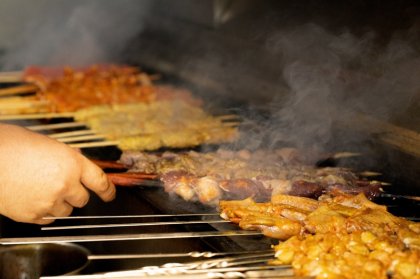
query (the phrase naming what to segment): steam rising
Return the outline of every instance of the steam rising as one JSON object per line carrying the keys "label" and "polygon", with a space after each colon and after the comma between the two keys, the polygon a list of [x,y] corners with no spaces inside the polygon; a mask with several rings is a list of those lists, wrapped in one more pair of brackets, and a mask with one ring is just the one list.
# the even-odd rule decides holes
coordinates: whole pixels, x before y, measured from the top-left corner
{"label": "steam rising", "polygon": [[142,28],[142,22],[149,6],[148,1],[128,0],[92,0],[88,1],[78,0],[69,1],[63,0],[40,0],[36,1],[14,0],[2,0],[0,4],[0,67],[4,70],[21,70],[24,66],[33,64],[50,65],[70,65],[79,66],[94,63],[115,61],[129,39],[138,34]]}
{"label": "steam rising", "polygon": [[[271,116],[261,120],[258,126],[249,129],[242,145],[251,148],[274,146],[279,142],[290,142],[299,147],[318,146],[322,147],[330,144],[335,136],[333,126],[344,110],[367,113],[391,122],[420,102],[420,58],[418,28],[396,32],[388,41],[378,43],[378,35],[373,30],[362,35],[356,35],[348,30],[333,33],[316,24],[308,23],[292,26],[286,23],[270,35],[262,51],[267,51],[282,59],[273,59],[278,65],[271,65],[266,69],[276,69],[268,76],[275,76],[285,84],[289,90],[286,97],[284,92],[270,92],[274,99],[264,107],[270,107]],[[151,1],[142,0],[72,0],[39,0],[35,1],[13,0],[2,0],[0,4],[0,67],[4,70],[18,70],[30,64],[55,65],[81,65],[104,62],[117,62],[128,42],[142,30],[144,17],[150,10]],[[202,77],[222,75],[229,75],[222,70],[227,53],[200,52],[181,44],[188,56],[177,69],[181,72],[190,66],[190,71]],[[242,65],[243,61],[234,61],[235,71],[252,74],[253,65]],[[204,69],[194,69],[192,65],[205,65]],[[239,82],[226,76],[227,83]],[[255,89],[250,99],[258,97]],[[349,142],[356,139],[346,138]],[[260,66],[254,69],[264,70]],[[194,57],[196,52],[201,57]]]}
{"label": "steam rising", "polygon": [[[359,38],[347,30],[336,35],[315,24],[305,24],[286,30],[280,30],[268,40],[267,45],[270,51],[282,57],[282,64],[277,66],[281,73],[278,79],[282,79],[289,89],[286,100],[281,96],[274,97],[270,104],[271,117],[261,120],[254,137],[247,136],[245,144],[253,148],[267,145],[272,146],[280,142],[288,142],[300,147],[322,147],[330,149],[336,135],[333,128],[335,122],[343,116],[344,111],[355,111],[372,115],[383,120],[391,122],[406,112],[409,107],[420,101],[420,51],[413,42],[413,37],[409,37],[410,32],[395,34],[385,46],[376,44],[377,38],[374,32],[369,32]],[[342,145],[358,144],[363,139],[352,137],[338,139]]]}

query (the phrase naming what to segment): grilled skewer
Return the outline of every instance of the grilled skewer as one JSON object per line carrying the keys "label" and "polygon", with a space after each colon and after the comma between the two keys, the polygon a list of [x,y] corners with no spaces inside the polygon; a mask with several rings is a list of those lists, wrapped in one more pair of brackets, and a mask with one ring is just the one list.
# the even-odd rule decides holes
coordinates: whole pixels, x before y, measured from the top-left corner
{"label": "grilled skewer", "polygon": [[36,93],[34,92],[40,89],[36,86],[31,84],[24,84],[26,85],[21,85],[5,88],[0,89],[0,96],[5,96],[16,95],[26,93]]}

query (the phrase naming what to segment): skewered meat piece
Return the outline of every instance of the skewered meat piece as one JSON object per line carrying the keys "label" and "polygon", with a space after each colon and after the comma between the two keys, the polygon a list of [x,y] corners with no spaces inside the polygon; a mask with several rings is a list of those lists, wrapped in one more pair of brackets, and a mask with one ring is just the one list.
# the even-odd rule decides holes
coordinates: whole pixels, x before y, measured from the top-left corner
{"label": "skewered meat piece", "polygon": [[120,148],[124,150],[155,150],[163,147],[182,148],[213,143],[228,142],[236,139],[238,133],[237,128],[224,125],[222,119],[213,116],[204,111],[201,107],[194,106],[184,101],[177,100],[171,101],[166,100],[164,101],[157,101],[148,104],[144,103],[139,103],[123,105],[103,106],[97,106],[84,109],[77,111],[74,116],[77,121],[85,123],[92,129],[108,138],[112,140],[118,140]]}
{"label": "skewered meat piece", "polygon": [[383,279],[396,278],[417,278],[420,274],[420,251],[413,249],[406,249],[403,244],[397,239],[391,236],[378,236],[368,231],[348,233],[337,233],[333,232],[311,235],[306,235],[303,239],[295,236],[275,246],[276,256],[276,260],[271,263],[276,264],[291,264],[297,276],[313,276],[317,278],[332,278],[355,279],[364,278],[368,279],[373,278]]}
{"label": "skewered meat piece", "polygon": [[149,102],[156,99],[156,91],[149,76],[135,67],[119,65],[94,65],[89,67],[80,69],[75,69],[70,67],[58,68],[40,68],[30,67],[25,70],[24,80],[36,84],[40,89],[37,93],[37,97],[42,100],[46,100],[50,102],[52,112],[70,112],[93,105],[125,103],[134,102]]}
{"label": "skewered meat piece", "polygon": [[[200,153],[193,151],[178,154],[169,152],[165,152],[160,155],[135,152],[124,152],[121,158],[121,162],[131,165],[131,171],[150,172],[160,175],[168,192],[174,187],[165,185],[176,183],[178,179],[184,180],[183,175],[212,182],[209,187],[213,188],[211,197],[203,197],[203,191],[200,187],[200,194],[196,193],[195,184],[184,185],[183,189],[191,194],[180,196],[188,196],[191,201],[211,201],[210,205],[216,205],[219,199],[243,199],[249,197],[261,202],[269,200],[271,195],[284,194],[315,198],[327,193],[337,191],[355,194],[363,192],[370,198],[377,196],[380,192],[381,183],[359,178],[349,170],[341,168],[318,168],[303,164],[303,156],[294,155],[293,164],[290,160],[290,156],[284,156],[284,154],[291,154],[290,148],[286,148],[287,152],[282,152],[282,149],[276,150],[258,150],[254,152],[247,150],[236,151],[220,149],[215,152]],[[216,184],[220,191],[214,190]]]}
{"label": "skewered meat piece", "polygon": [[[306,216],[297,218],[293,217],[289,219],[296,221],[300,221],[306,232],[313,234],[334,232],[341,233],[350,233],[360,231],[369,231],[379,236],[393,235],[398,236],[401,242],[410,247],[420,249],[419,242],[420,238],[418,234],[419,229],[415,223],[409,221],[395,216],[389,213],[384,206],[377,205],[370,201],[361,193],[355,196],[342,193],[335,197],[329,197],[319,201],[314,200],[301,197],[290,197],[287,195],[279,195],[272,198],[272,202],[268,203],[255,203],[252,199],[248,199],[241,201],[221,201],[220,206],[221,216],[245,227],[250,227],[263,226],[264,224],[258,223],[258,218],[250,218],[250,216],[258,216],[263,213],[268,217],[275,217],[279,216],[286,217],[282,211],[285,207],[290,211],[295,211],[299,214],[305,214]],[[245,223],[246,220],[252,220],[257,223],[251,224]]]}
{"label": "skewered meat piece", "polygon": [[182,100],[194,106],[200,106],[202,103],[201,99],[192,96],[191,92],[187,90],[165,85],[159,85],[153,84],[153,80],[157,78],[147,74],[140,69],[136,67],[124,65],[108,64],[109,65],[92,65],[84,68],[60,67],[39,67],[35,66],[27,67],[24,72],[22,77],[23,81],[33,84],[34,88],[28,87],[30,92],[35,91],[33,97],[25,97],[21,103],[17,103],[13,100],[9,98],[13,105],[6,113],[30,113],[53,112],[73,112],[83,108],[97,105],[112,104],[124,104],[136,102],[143,102],[148,103],[158,100],[174,101],[175,100]]}
{"label": "skewered meat piece", "polygon": [[220,201],[221,217],[232,221],[244,229],[262,231],[266,236],[286,240],[275,246],[276,258],[272,264],[291,264],[297,276],[314,276],[318,278],[384,278],[417,278],[420,274],[420,251],[419,238],[420,225],[395,216],[388,212],[384,206],[378,205],[370,201],[361,193],[356,196],[335,192],[333,196],[323,196],[322,200],[318,201],[300,197],[290,197],[286,195],[280,195],[272,197],[272,202],[266,203],[256,203],[250,198],[240,201]]}

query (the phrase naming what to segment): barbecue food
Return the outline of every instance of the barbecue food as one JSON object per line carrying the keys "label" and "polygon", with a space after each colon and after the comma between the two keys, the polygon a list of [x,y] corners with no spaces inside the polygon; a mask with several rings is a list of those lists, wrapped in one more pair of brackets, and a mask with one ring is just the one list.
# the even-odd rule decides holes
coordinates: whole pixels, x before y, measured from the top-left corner
{"label": "barbecue food", "polygon": [[224,123],[222,119],[213,116],[205,112],[201,107],[194,105],[182,100],[161,100],[150,103],[138,103],[122,105],[95,106],[77,111],[74,116],[76,121],[85,123],[93,130],[109,139],[119,141],[118,146],[123,150],[155,150],[162,147],[181,148],[190,147],[205,144],[228,142],[236,139],[238,132],[236,128]]}
{"label": "barbecue food", "polygon": [[330,278],[357,279],[364,278],[368,279],[373,278],[385,279],[392,278],[419,278],[420,274],[420,251],[416,249],[407,249],[401,241],[391,236],[377,236],[368,231],[359,231],[350,233],[334,233],[334,232],[311,235],[307,235],[303,238],[294,236],[274,247],[276,254],[277,260],[273,261],[274,264],[291,264],[296,275],[314,276],[317,278]]}
{"label": "barbecue food", "polygon": [[149,76],[135,67],[115,65],[95,65],[82,69],[76,69],[68,67],[60,68],[39,68],[31,67],[26,69],[24,76],[25,81],[36,84],[40,89],[37,93],[38,99],[49,101],[51,105],[50,110],[53,112],[71,112],[76,110],[94,105],[107,104],[114,104],[134,102],[148,102],[153,101],[156,97],[156,93]]}
{"label": "barbecue food", "polygon": [[273,150],[260,150],[252,152],[246,150],[232,151],[221,149],[215,152],[200,153],[193,151],[182,153],[165,152],[161,155],[138,152],[124,152],[121,158],[121,162],[131,167],[129,171],[158,174],[167,192],[176,194],[188,201],[198,201],[205,204],[218,205],[219,199],[241,199],[252,197],[259,201],[268,201],[272,195],[281,194],[286,194],[316,198],[325,193],[338,190],[348,193],[364,193],[371,198],[379,194],[381,183],[358,178],[352,171],[341,168],[317,168],[304,164],[305,159],[296,150],[288,148]]}
{"label": "barbecue food", "polygon": [[355,196],[336,192],[334,196],[322,196],[321,200],[317,201],[301,197],[292,197],[285,195],[272,196],[272,202],[264,203],[255,203],[251,198],[241,201],[220,201],[221,216],[238,224],[241,228],[249,230],[259,230],[268,236],[286,241],[275,246],[276,258],[272,264],[291,264],[295,270],[296,275],[315,276],[319,278],[385,278],[389,275],[393,278],[417,278],[420,274],[420,225],[395,216],[386,211],[385,207],[376,204],[368,200],[362,193]]}
{"label": "barbecue food", "polygon": [[123,104],[137,102],[143,102],[148,103],[158,100],[173,100],[180,99],[195,105],[201,105],[201,100],[192,96],[190,91],[163,85],[156,85],[152,82],[155,77],[147,74],[136,67],[121,65],[114,65],[94,65],[84,68],[58,67],[27,67],[23,74],[22,81],[36,85],[37,86],[25,86],[28,88],[26,93],[36,93],[32,96],[26,96],[17,102],[13,97],[4,99],[4,105],[0,105],[1,114],[20,113],[66,112],[73,112],[83,108],[97,105],[116,104]]}

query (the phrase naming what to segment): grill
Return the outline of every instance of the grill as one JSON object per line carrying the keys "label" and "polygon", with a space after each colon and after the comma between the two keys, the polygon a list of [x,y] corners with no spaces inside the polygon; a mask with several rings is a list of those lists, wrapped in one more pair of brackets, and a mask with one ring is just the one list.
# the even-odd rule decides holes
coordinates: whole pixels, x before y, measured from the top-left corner
{"label": "grill", "polygon": [[[297,147],[308,145],[311,141],[332,153],[349,150],[363,155],[336,160],[332,158],[318,162],[320,166],[343,166],[359,171],[371,170],[381,172],[381,180],[391,184],[383,187],[386,193],[374,201],[386,205],[391,213],[415,221],[419,218],[420,145],[417,83],[404,76],[406,66],[415,73],[414,68],[401,63],[402,72],[370,68],[344,50],[346,62],[337,66],[314,40],[307,41],[308,36],[317,36],[338,48],[353,38],[351,34],[364,34],[363,25],[371,26],[377,32],[379,44],[386,45],[392,39],[388,35],[391,31],[408,28],[412,22],[397,20],[409,10],[418,15],[418,5],[403,0],[397,8],[388,1],[382,4],[362,3],[341,6],[333,1],[312,1],[306,4],[293,4],[286,1],[267,1],[263,4],[250,1],[202,1],[200,5],[192,1],[181,1],[177,5],[157,0],[144,18],[145,29],[128,42],[118,60],[140,66],[150,72],[163,74],[160,82],[189,88],[203,99],[209,109],[221,114],[238,114],[243,121],[240,128],[253,137],[253,141],[239,143],[255,147],[293,142],[297,139],[284,134],[266,133],[263,128],[289,128],[298,138]],[[0,217],[0,271],[8,278],[135,278],[149,277],[158,278],[303,278],[294,276],[290,266],[273,266],[266,264],[274,258],[272,248],[279,241],[262,236],[261,232],[240,230],[237,226],[221,219],[215,209],[198,203],[190,203],[165,192],[159,181],[152,179],[134,187],[119,187],[116,201],[104,204],[92,194],[88,206],[73,211],[74,218],[57,219],[51,226],[42,227],[14,222],[4,217]],[[56,133],[79,131],[80,125],[68,122],[67,118],[58,118],[47,121],[28,120],[27,124],[34,130],[42,131],[44,125],[52,125]],[[121,154],[113,142],[105,142],[103,147],[87,148],[82,151],[91,159],[115,161]],[[299,58],[300,52],[287,44],[289,39],[295,44],[307,45],[310,57]],[[385,93],[405,92],[389,102],[374,104],[388,95],[377,93],[385,88],[389,90]],[[379,14],[386,14],[395,20],[392,26],[374,20]],[[295,126],[272,126],[273,122],[286,120],[296,116]],[[372,84],[373,97],[364,99],[365,87]],[[356,22],[352,19],[363,6],[367,11]],[[324,94],[334,90],[343,91],[336,99]],[[351,33],[336,31],[342,26],[351,26]],[[275,32],[287,21],[286,32]],[[198,151],[211,149],[215,146],[199,146]],[[331,34],[319,26],[335,30]],[[348,91],[354,93],[354,98],[347,98]],[[394,101],[405,108],[400,110]],[[89,138],[96,142],[102,138]],[[417,59],[411,66],[419,65]],[[324,122],[328,129],[318,124]],[[81,137],[92,136],[80,133]]]}

